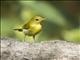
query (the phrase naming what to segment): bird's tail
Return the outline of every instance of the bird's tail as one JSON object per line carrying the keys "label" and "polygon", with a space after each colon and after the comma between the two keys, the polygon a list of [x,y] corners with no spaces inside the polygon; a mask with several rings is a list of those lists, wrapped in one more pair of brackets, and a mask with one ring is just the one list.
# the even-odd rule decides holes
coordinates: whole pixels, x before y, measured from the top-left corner
{"label": "bird's tail", "polygon": [[20,32],[24,30],[22,29],[14,29],[12,30],[20,31]]}

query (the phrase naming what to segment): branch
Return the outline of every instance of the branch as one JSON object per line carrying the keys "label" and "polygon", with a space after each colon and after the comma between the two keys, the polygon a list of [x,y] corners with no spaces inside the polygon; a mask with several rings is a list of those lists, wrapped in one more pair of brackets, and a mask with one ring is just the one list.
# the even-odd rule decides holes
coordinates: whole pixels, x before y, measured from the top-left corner
{"label": "branch", "polygon": [[59,40],[51,41],[44,42],[38,43],[30,43],[17,41],[16,39],[6,38],[1,38],[1,45],[0,43],[1,47],[1,55],[0,53],[1,60],[80,60],[80,44],[73,43]]}

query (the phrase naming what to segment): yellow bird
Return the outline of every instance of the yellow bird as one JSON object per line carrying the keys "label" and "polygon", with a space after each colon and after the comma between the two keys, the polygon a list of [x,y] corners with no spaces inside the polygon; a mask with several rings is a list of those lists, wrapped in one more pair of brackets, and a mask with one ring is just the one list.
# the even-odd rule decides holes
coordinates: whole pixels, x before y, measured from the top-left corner
{"label": "yellow bird", "polygon": [[[30,21],[27,23],[23,25],[21,29],[13,29],[21,32],[23,32],[25,35],[26,38],[26,34],[28,36],[32,36],[35,41],[35,35],[36,35],[42,30],[42,26],[41,23],[44,19],[44,17],[39,16],[35,16],[33,17],[32,17]],[[25,40],[25,38],[23,39]]]}

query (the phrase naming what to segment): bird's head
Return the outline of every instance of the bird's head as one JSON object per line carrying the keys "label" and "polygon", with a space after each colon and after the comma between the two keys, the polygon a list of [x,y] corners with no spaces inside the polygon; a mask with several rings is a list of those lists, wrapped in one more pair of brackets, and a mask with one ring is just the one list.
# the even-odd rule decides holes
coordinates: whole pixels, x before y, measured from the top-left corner
{"label": "bird's head", "polygon": [[32,19],[32,21],[36,23],[41,23],[44,19],[45,21],[45,18],[40,16],[34,16]]}

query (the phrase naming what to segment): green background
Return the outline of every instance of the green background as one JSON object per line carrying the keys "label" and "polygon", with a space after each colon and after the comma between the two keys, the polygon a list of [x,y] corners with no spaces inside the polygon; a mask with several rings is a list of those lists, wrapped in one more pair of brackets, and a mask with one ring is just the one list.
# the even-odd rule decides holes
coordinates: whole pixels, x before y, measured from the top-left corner
{"label": "green background", "polygon": [[[42,33],[41,31],[36,37],[37,41],[54,40],[64,40],[73,42],[77,42],[80,43],[80,2],[78,1],[64,1],[66,0],[58,1],[38,1],[40,0],[36,1],[38,0],[28,1],[23,1],[17,0],[19,1],[15,0],[17,1],[1,1],[1,37],[6,37],[15,38],[22,41],[24,38],[24,34],[21,32],[13,31],[14,28],[20,28],[25,22],[29,21],[32,17],[32,16],[39,15],[45,17],[45,20],[42,25],[43,25]],[[27,36],[26,40],[28,38]]]}

